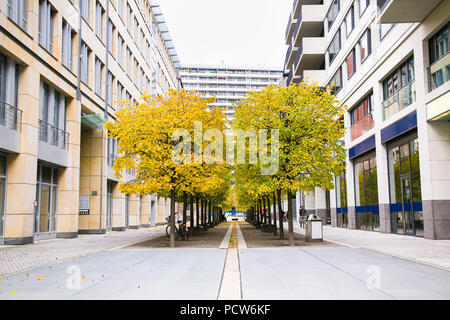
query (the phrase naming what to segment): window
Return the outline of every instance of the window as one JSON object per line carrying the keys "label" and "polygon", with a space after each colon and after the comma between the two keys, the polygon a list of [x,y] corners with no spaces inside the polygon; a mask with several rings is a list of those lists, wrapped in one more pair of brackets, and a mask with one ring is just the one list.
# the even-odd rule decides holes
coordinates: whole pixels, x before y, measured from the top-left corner
{"label": "window", "polygon": [[28,0],[8,0],[7,7],[7,14],[10,19],[14,21],[17,25],[21,27],[22,29],[27,30],[28,22],[28,14],[27,16],[28,8]]}
{"label": "window", "polygon": [[450,64],[449,60],[450,56],[450,42],[449,38],[450,28],[450,22],[445,27],[441,29],[438,33],[429,40],[430,62],[430,66],[428,71],[429,75],[429,90],[431,91],[439,87],[445,83],[450,80]]}
{"label": "window", "polygon": [[340,9],[340,1],[338,0],[331,0],[333,1],[327,14],[328,26],[328,30],[330,30],[335,21]]}
{"label": "window", "polygon": [[36,198],[38,205],[35,211],[35,220],[34,227],[35,225],[34,233],[47,233],[56,231],[57,207],[58,185],[58,168],[43,165],[39,160],[38,164],[36,192]]}
{"label": "window", "polygon": [[[117,82],[117,98],[116,96],[117,101],[121,101],[123,98],[123,86],[118,80]],[[117,107],[117,110],[120,110],[121,108],[121,104],[119,103]]]}
{"label": "window", "polygon": [[347,74],[348,80],[356,71],[356,64],[355,53],[355,49],[353,49],[350,54],[347,58],[346,60],[347,66]]}
{"label": "window", "polygon": [[18,94],[19,67],[14,60],[4,55],[0,54],[0,125],[8,127],[11,129],[18,130],[20,123],[20,112],[17,108]]}
{"label": "window", "polygon": [[104,66],[100,59],[96,58],[95,61],[95,84],[94,89],[95,87],[95,92],[100,96],[102,96],[102,77]]}
{"label": "window", "polygon": [[362,37],[359,42],[360,48],[361,62],[364,62],[366,58],[370,55],[372,50],[371,45],[371,30],[369,29],[368,28]]}
{"label": "window", "polygon": [[130,6],[127,2],[126,13],[126,23],[128,31],[131,33],[131,19],[132,11]]}
{"label": "window", "polygon": [[41,82],[40,93],[40,105],[39,128],[39,139],[46,142],[66,150],[67,139],[65,131],[66,107],[66,100],[64,96],[46,83]]}
{"label": "window", "polygon": [[341,48],[341,34],[340,29],[339,29],[333,39],[328,49],[329,61],[329,65],[331,65],[331,64],[339,52]]}
{"label": "window", "polygon": [[131,77],[131,67],[130,69],[131,61],[131,52],[129,48],[127,46],[126,51],[126,72],[129,77]]}
{"label": "window", "polygon": [[118,63],[123,67],[123,53],[124,41],[122,37],[118,34],[117,47],[116,46],[117,51],[116,55]]}
{"label": "window", "polygon": [[380,24],[380,39],[382,40],[389,32],[393,27],[396,24],[390,23],[386,23],[388,24]]}
{"label": "window", "polygon": [[6,190],[7,162],[7,156],[2,154],[0,154],[0,237],[3,236],[4,215],[5,211],[5,198]]}
{"label": "window", "polygon": [[374,124],[372,115],[373,109],[373,93],[371,93],[367,96],[350,111],[351,126],[351,132],[352,140],[356,139],[363,135],[373,128]]}
{"label": "window", "polygon": [[352,5],[345,19],[346,31],[346,36],[348,37],[353,30],[355,26],[354,19],[354,8]]}
{"label": "window", "polygon": [[138,34],[139,26],[138,22],[136,18],[134,18],[134,38],[136,45],[138,42]]}
{"label": "window", "polygon": [[107,91],[107,101],[108,105],[112,106],[113,104],[113,84],[114,78],[111,72],[108,72],[107,85],[106,89]]}
{"label": "window", "polygon": [[332,89],[333,94],[337,94],[342,88],[342,69],[340,66],[339,68],[335,74],[332,78],[328,85],[329,86],[333,87],[333,91]]}
{"label": "window", "polygon": [[48,51],[52,53],[53,51],[54,22],[55,15],[55,11],[47,0],[40,0],[39,5],[39,44],[43,47]]}
{"label": "window", "polygon": [[370,4],[370,0],[358,0],[359,8],[359,15],[362,16],[365,11]]}
{"label": "window", "polygon": [[123,16],[123,1],[125,0],[118,0],[117,4],[118,4],[117,10],[120,17],[122,18]]}
{"label": "window", "polygon": [[384,119],[387,119],[396,113],[410,105],[414,102],[416,93],[414,81],[414,57],[411,57],[383,81],[383,93],[384,97],[383,108],[383,113]]}
{"label": "window", "polygon": [[81,81],[87,85],[89,84],[89,58],[91,50],[89,48],[84,42],[82,42],[81,47],[80,64],[81,62]]}
{"label": "window", "polygon": [[89,23],[90,21],[90,0],[80,0],[81,8],[81,14],[85,21]]}
{"label": "window", "polygon": [[103,40],[103,19],[105,12],[105,11],[102,6],[98,1],[96,4],[96,18],[95,22],[96,28],[96,34],[99,38]]}
{"label": "window", "polygon": [[71,71],[73,67],[73,45],[74,37],[75,33],[65,20],[63,20],[62,35],[62,61],[63,65],[67,67]]}

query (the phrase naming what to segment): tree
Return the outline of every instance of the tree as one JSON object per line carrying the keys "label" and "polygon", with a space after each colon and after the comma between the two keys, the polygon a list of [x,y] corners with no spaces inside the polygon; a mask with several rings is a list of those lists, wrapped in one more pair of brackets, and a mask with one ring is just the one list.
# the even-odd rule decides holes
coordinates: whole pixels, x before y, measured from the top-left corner
{"label": "tree", "polygon": [[118,140],[119,155],[115,162],[114,167],[117,177],[121,179],[121,173],[126,169],[135,169],[136,175],[134,180],[120,185],[120,190],[125,193],[133,193],[142,195],[155,194],[162,197],[171,197],[171,226],[170,243],[171,247],[175,247],[175,199],[184,195],[194,195],[199,188],[203,191],[216,189],[218,169],[214,164],[207,164],[195,161],[195,154],[201,154],[209,146],[206,141],[197,144],[194,138],[196,134],[202,136],[209,129],[225,130],[224,114],[218,109],[209,110],[209,105],[214,99],[205,99],[194,92],[183,90],[179,92],[172,89],[166,95],[144,96],[144,102],[139,104],[123,102],[124,106],[116,115],[118,121],[107,123],[105,127],[109,130],[109,136]]}
{"label": "tree", "polygon": [[[270,85],[260,92],[252,92],[245,100],[238,104],[233,129],[238,130],[266,130],[268,138],[267,144],[272,146],[278,143],[279,148],[275,151],[279,160],[279,168],[268,167],[261,152],[261,141],[257,141],[258,147],[252,146],[258,150],[258,162],[253,165],[236,165],[236,180],[240,185],[239,190],[250,189],[245,191],[246,195],[240,194],[246,199],[254,199],[271,194],[275,191],[280,195],[282,190],[286,191],[288,200],[289,244],[294,246],[291,196],[299,189],[307,192],[312,191],[314,187],[333,189],[333,177],[342,171],[346,153],[344,148],[338,141],[343,137],[345,130],[341,120],[346,108],[337,101],[335,96],[331,94],[332,88],[325,90],[316,84],[308,84],[303,82],[286,87]],[[278,141],[276,141],[274,132],[278,132]],[[283,227],[280,220],[280,233]],[[266,175],[261,174],[265,169]]]}

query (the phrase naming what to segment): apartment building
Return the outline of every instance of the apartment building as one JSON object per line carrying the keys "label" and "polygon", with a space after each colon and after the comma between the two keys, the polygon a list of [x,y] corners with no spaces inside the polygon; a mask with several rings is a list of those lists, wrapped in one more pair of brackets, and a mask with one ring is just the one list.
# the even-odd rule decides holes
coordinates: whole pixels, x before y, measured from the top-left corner
{"label": "apartment building", "polygon": [[245,67],[219,66],[204,66],[199,65],[195,66],[185,66],[180,69],[180,74],[185,90],[195,90],[206,97],[216,96],[216,102],[211,104],[211,106],[220,107],[230,121],[234,118],[234,110],[233,105],[247,96],[250,91],[260,91],[270,84],[278,85],[282,78],[283,71],[259,67]]}
{"label": "apartment building", "polygon": [[390,0],[295,0],[286,31],[287,50],[285,68],[289,75],[286,80],[287,84],[303,81],[314,81],[325,87],[332,85],[338,98],[348,108],[344,120],[347,131],[343,141],[348,151],[345,170],[337,177],[334,190],[326,191],[317,188],[310,194],[297,193],[297,206],[304,205],[309,212],[315,212],[325,219],[329,216],[334,227],[338,227],[415,236],[430,239],[450,239],[450,56],[449,52],[450,0],[413,1]]}
{"label": "apartment building", "polygon": [[169,211],[169,201],[154,196],[126,195],[119,191],[118,184],[134,178],[134,172],[124,172],[121,180],[116,178],[112,168],[117,152],[117,141],[107,138],[107,133],[103,126],[106,121],[114,121],[116,112],[120,107],[119,100],[139,101],[143,94],[163,93],[170,88],[178,88],[178,59],[160,8],[145,0],[5,0],[0,3],[0,244],[26,244],[40,239],[77,237],[78,234],[96,234],[150,226],[163,222]]}

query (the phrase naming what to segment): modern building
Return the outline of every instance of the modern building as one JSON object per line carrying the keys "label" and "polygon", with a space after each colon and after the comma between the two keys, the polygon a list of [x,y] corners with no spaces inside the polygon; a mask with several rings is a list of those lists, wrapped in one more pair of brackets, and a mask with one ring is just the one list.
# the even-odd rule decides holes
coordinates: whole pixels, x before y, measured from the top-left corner
{"label": "modern building", "polygon": [[216,102],[210,105],[220,107],[229,120],[233,120],[234,112],[233,104],[241,100],[247,96],[250,91],[260,91],[270,84],[278,85],[282,78],[283,71],[259,67],[245,67],[219,66],[185,66],[180,69],[180,74],[185,90],[195,90],[199,93],[207,97],[216,96]]}
{"label": "modern building", "polygon": [[308,212],[317,212],[325,219],[329,214],[333,226],[347,228],[424,237],[428,239],[450,239],[450,56],[449,49],[450,15],[450,0],[405,1],[398,0],[295,0],[287,26],[286,35],[287,50],[285,68],[289,75],[286,82],[314,81],[325,87],[332,85],[340,102],[348,107],[344,120],[347,132],[343,140],[348,151],[345,170],[336,179],[335,190],[326,191],[316,188],[315,192],[305,195],[297,194],[298,205],[305,205]]}
{"label": "modern building", "polygon": [[120,107],[118,100],[139,101],[142,94],[164,93],[170,88],[178,88],[178,58],[159,7],[145,0],[7,0],[0,3],[0,244],[26,244],[40,239],[77,237],[79,233],[92,234],[143,227],[163,223],[169,211],[169,201],[154,196],[124,195],[118,189],[119,183],[133,178],[134,172],[125,172],[122,181],[115,178],[112,168],[117,151],[117,141],[108,138],[103,123],[115,120],[115,113]]}

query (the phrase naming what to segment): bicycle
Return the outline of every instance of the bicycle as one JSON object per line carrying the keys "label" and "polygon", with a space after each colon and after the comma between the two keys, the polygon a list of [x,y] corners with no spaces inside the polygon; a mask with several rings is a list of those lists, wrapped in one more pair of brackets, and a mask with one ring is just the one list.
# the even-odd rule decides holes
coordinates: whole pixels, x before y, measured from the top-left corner
{"label": "bicycle", "polygon": [[[178,228],[175,224],[175,234],[176,240],[182,240],[186,239],[187,242],[189,238],[189,230],[183,222],[184,221],[180,220],[178,222],[177,220]],[[166,217],[166,219],[169,224],[166,228],[166,234],[170,239],[171,228],[170,221],[170,217]]]}

